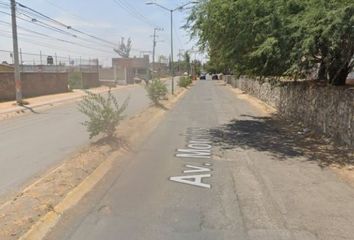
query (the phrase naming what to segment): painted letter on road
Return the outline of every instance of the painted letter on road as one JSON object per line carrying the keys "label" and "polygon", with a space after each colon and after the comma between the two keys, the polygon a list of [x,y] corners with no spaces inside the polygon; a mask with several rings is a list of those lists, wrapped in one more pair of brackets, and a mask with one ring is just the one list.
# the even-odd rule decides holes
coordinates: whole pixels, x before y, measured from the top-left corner
{"label": "painted letter on road", "polygon": [[203,178],[210,178],[211,176],[211,174],[206,174],[202,175],[194,175],[182,176],[170,177],[170,180],[173,181],[186,184],[197,186],[197,187],[208,188],[210,189],[210,184],[207,184],[202,182]]}

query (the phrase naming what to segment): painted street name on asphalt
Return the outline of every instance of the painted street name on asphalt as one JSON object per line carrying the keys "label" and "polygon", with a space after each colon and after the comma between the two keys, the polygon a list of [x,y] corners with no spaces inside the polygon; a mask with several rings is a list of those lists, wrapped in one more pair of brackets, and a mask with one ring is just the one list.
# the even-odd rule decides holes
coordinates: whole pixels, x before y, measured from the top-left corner
{"label": "painted street name on asphalt", "polygon": [[184,165],[186,169],[182,171],[184,175],[170,177],[169,180],[176,182],[190,185],[198,187],[210,189],[212,184],[207,183],[207,180],[212,177],[212,170],[210,161],[212,154],[212,148],[209,131],[207,129],[199,128],[188,128],[186,133],[187,141],[187,147],[183,149],[177,149],[176,157],[181,158],[188,160],[193,159],[199,159],[201,160],[200,164],[188,164]]}

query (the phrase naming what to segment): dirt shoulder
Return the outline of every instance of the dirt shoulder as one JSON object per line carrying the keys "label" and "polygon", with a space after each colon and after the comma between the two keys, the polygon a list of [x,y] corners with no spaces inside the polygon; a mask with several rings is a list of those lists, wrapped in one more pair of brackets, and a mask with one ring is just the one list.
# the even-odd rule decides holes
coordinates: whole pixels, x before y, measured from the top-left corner
{"label": "dirt shoulder", "polygon": [[175,96],[169,96],[169,99],[162,102],[165,108],[160,108],[152,106],[141,113],[129,119],[124,120],[117,129],[117,139],[100,139],[85,148],[71,158],[65,161],[59,166],[45,174],[40,178],[26,187],[10,200],[6,202],[0,203],[0,240],[29,239],[42,239],[46,234],[59,220],[63,213],[77,204],[83,196],[91,190],[107,173],[111,168],[115,162],[119,160],[121,156],[131,151],[132,147],[142,141],[155,129],[166,113],[185,93],[186,89],[178,89]]}

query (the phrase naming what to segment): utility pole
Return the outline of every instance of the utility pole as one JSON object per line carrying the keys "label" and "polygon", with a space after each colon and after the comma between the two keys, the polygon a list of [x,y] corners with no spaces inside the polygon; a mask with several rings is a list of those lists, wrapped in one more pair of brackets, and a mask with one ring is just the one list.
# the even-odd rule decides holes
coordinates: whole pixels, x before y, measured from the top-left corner
{"label": "utility pole", "polygon": [[151,5],[155,5],[165,10],[170,12],[170,19],[171,27],[170,25],[171,35],[171,56],[170,69],[172,80],[172,84],[171,91],[173,96],[174,92],[174,74],[173,57],[173,12],[176,11],[182,11],[184,7],[185,7],[190,4],[194,4],[199,2],[189,2],[180,6],[179,6],[174,9],[170,9],[166,7],[155,2],[147,2],[144,4]]}
{"label": "utility pole", "polygon": [[171,73],[172,81],[171,92],[173,96],[174,94],[174,74],[173,57],[173,14],[174,10],[170,10],[171,22]]}
{"label": "utility pole", "polygon": [[152,70],[154,74],[155,64],[155,53],[156,43],[156,39],[157,35],[156,34],[157,28],[154,28],[153,41],[153,46],[152,61]]}
{"label": "utility pole", "polygon": [[152,36],[153,38],[153,45],[152,60],[152,70],[154,73],[155,67],[155,62],[156,48],[157,42],[156,38],[160,37],[155,33],[158,31],[163,31],[163,29],[161,28],[154,28],[154,32]]}
{"label": "utility pole", "polygon": [[55,68],[56,72],[59,72],[59,68],[57,58],[57,53],[55,53],[55,65],[56,67]]}
{"label": "utility pole", "polygon": [[20,53],[19,57],[20,55],[20,65],[24,64],[23,63],[22,49],[20,47],[19,55]]}
{"label": "utility pole", "polygon": [[42,58],[42,52],[40,50],[40,64],[43,65]]}
{"label": "utility pole", "polygon": [[15,0],[11,0],[11,9],[12,29],[13,45],[14,65],[14,76],[15,80],[16,96],[16,101],[18,105],[22,105],[23,103],[22,97],[21,80],[20,70],[19,61],[18,41],[17,36],[17,32],[16,13],[16,4]]}
{"label": "utility pole", "polygon": [[20,47],[20,54],[19,52],[20,56],[20,63],[21,71],[19,72],[23,72],[23,61],[22,50]]}

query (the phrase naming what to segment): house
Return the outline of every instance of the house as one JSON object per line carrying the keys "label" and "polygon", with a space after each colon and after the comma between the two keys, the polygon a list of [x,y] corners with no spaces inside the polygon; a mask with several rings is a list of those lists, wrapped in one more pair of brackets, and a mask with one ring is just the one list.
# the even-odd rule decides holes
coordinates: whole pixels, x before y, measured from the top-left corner
{"label": "house", "polygon": [[114,80],[118,81],[122,81],[123,80],[126,84],[130,84],[134,83],[134,79],[135,77],[144,78],[148,78],[150,70],[149,69],[149,55],[144,55],[144,57],[142,58],[113,58],[112,60],[112,64],[114,71],[113,70],[114,76]]}
{"label": "house", "polygon": [[170,70],[169,65],[166,63],[156,62],[153,64],[154,63],[149,64],[151,65],[151,69],[153,69],[155,74],[155,75],[160,76],[167,76],[169,74]]}

